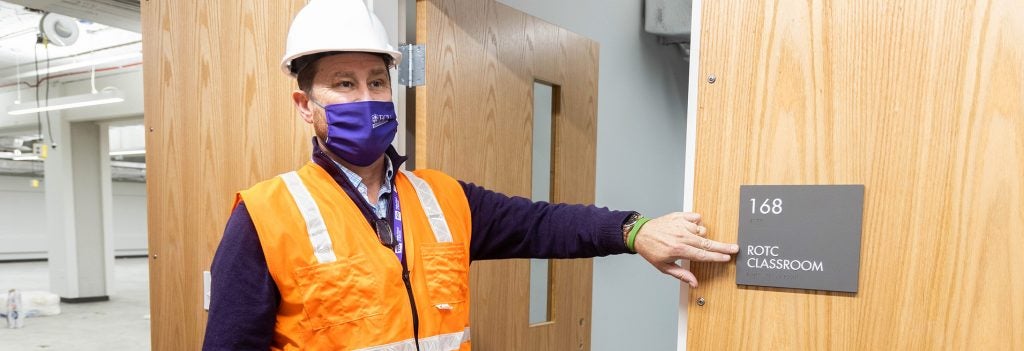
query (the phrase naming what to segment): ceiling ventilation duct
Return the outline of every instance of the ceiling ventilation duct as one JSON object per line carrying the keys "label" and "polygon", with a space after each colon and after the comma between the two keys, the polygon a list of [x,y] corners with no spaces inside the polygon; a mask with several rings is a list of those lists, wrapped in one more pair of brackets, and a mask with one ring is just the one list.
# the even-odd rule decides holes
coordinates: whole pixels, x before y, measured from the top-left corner
{"label": "ceiling ventilation duct", "polygon": [[57,46],[71,46],[78,40],[79,34],[79,27],[76,19],[66,16],[54,13],[48,13],[41,18],[39,29],[43,36],[51,43]]}
{"label": "ceiling ventilation duct", "polygon": [[30,8],[77,18],[136,32],[141,34],[141,6],[139,0],[4,0]]}

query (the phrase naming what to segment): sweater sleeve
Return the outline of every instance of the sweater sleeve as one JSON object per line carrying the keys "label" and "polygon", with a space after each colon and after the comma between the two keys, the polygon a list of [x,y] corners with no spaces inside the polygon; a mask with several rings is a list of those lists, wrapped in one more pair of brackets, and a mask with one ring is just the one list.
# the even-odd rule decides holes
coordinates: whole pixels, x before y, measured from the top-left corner
{"label": "sweater sleeve", "polygon": [[622,225],[632,211],[615,211],[590,205],[554,204],[543,202],[534,202],[526,198],[509,196],[482,188],[471,183],[460,182],[468,200],[472,217],[472,234],[470,254],[472,260],[481,260],[515,258],[583,258],[629,253],[623,240]]}
{"label": "sweater sleeve", "polygon": [[239,203],[231,214],[220,244],[215,254],[211,268],[211,298],[203,350],[268,350],[272,342],[277,310],[280,300],[280,294],[269,272],[261,245],[254,225],[244,203]]}

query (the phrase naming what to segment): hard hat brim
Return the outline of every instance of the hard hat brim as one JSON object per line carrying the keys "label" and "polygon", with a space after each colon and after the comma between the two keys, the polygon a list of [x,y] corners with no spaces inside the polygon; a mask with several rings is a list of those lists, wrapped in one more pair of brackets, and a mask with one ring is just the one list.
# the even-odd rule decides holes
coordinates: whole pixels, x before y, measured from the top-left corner
{"label": "hard hat brim", "polygon": [[[281,63],[281,68],[284,73],[294,78],[298,75],[300,67],[297,70],[293,71],[291,66],[293,62],[301,57],[323,53],[331,52],[344,53],[372,53],[389,55],[393,60],[393,65],[397,66],[403,56],[399,51],[389,50],[384,50],[377,48],[353,48],[337,49],[325,48],[327,49],[311,50],[294,54],[283,59]],[[388,67],[389,69],[394,67]]]}

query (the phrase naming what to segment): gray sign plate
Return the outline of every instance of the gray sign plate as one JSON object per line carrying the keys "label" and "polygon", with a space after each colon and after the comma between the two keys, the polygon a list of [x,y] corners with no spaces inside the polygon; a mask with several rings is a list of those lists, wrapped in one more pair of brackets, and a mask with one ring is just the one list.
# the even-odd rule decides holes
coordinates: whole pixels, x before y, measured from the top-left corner
{"label": "gray sign plate", "polygon": [[857,292],[859,271],[864,191],[864,185],[743,185],[740,190],[739,228],[736,284],[747,285],[852,292]]}

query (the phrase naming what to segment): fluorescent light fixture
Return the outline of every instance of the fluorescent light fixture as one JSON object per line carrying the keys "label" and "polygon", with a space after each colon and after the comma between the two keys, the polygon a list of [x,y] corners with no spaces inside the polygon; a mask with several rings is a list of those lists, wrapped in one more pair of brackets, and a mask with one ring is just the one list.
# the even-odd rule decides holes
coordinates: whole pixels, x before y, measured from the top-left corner
{"label": "fluorescent light fixture", "polygon": [[36,107],[36,103],[25,103],[9,106],[8,111],[8,115],[18,115],[49,111],[68,109],[73,108],[115,103],[124,101],[123,93],[119,90],[112,87],[108,87],[97,93],[84,94],[50,99],[47,106],[45,102]]}
{"label": "fluorescent light fixture", "polygon": [[35,160],[39,160],[43,159],[37,154],[24,154],[19,150],[15,150],[11,152],[0,152],[0,158],[9,159],[15,161]]}
{"label": "fluorescent light fixture", "polygon": [[113,151],[109,152],[110,157],[111,156],[130,156],[143,155],[146,153],[144,149],[142,150],[127,150]]}
{"label": "fluorescent light fixture", "polygon": [[16,161],[35,160],[41,160],[41,158],[37,155],[31,154],[28,154],[24,155],[12,156],[12,160]]}
{"label": "fluorescent light fixture", "polygon": [[110,162],[110,166],[115,167],[132,169],[145,170],[146,168],[146,163],[135,162],[111,161]]}

